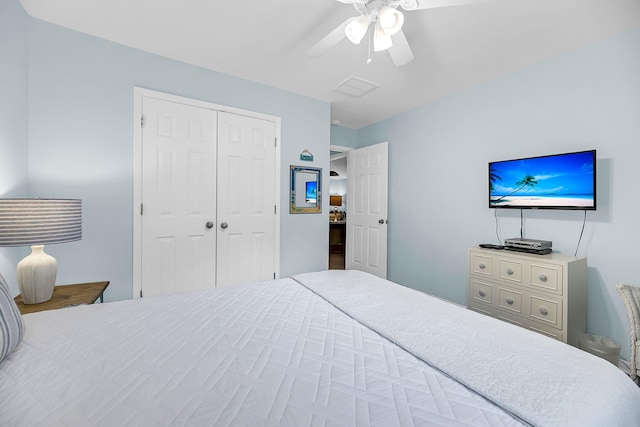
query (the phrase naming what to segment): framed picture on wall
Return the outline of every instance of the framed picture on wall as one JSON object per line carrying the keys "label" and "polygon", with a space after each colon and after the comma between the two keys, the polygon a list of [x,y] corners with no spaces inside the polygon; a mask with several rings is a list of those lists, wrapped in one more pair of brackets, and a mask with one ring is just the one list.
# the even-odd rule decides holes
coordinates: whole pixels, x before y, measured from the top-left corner
{"label": "framed picture on wall", "polygon": [[322,169],[309,167],[290,165],[290,213],[321,213],[322,195],[321,177],[322,173]]}

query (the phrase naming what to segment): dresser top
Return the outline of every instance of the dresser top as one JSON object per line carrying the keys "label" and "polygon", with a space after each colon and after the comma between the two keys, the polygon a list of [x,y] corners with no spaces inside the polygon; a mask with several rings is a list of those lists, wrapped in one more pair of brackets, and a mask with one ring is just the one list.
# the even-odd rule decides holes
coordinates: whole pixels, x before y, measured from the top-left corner
{"label": "dresser top", "polygon": [[508,257],[515,258],[538,259],[542,261],[551,261],[568,262],[586,259],[585,257],[578,257],[566,254],[553,252],[545,255],[540,255],[523,252],[501,249],[491,249],[476,247],[470,247],[469,251],[484,253],[488,254]]}

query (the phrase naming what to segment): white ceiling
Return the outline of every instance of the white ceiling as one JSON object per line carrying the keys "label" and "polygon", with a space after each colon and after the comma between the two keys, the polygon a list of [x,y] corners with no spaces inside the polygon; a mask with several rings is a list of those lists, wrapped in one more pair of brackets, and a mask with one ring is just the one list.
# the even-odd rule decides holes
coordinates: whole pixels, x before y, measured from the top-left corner
{"label": "white ceiling", "polygon": [[[417,59],[403,67],[395,68],[386,52],[374,53],[372,63],[366,64],[368,49],[366,41],[358,46],[344,40],[322,57],[310,57],[306,53],[313,45],[347,18],[356,14],[352,6],[331,0],[20,0],[26,11],[33,17],[142,50],[315,98],[331,102],[331,118],[344,126],[358,128],[521,68],[640,25],[640,0],[492,0],[479,4],[405,12],[404,31]],[[335,92],[335,86],[352,76],[376,83],[381,86],[359,99]]]}

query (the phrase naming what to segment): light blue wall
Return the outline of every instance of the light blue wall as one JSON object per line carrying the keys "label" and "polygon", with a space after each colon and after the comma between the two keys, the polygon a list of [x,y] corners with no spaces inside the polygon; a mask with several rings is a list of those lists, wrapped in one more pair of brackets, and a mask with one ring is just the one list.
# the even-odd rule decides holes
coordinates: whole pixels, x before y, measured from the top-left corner
{"label": "light blue wall", "polygon": [[[0,5],[0,192],[0,198],[25,196],[27,192],[27,163],[28,119],[27,98],[28,88],[27,71],[28,63],[27,44],[28,18],[21,6],[15,1],[2,1]],[[0,271],[9,284],[13,293],[18,294],[15,278],[16,263],[29,252],[21,248],[0,248]]]}
{"label": "light blue wall", "polygon": [[[588,257],[589,270],[588,301],[588,331],[614,338],[628,355],[628,324],[624,309],[615,289],[617,281],[640,285],[638,253],[640,200],[637,177],[640,160],[640,30],[634,30],[527,68],[486,84],[361,129],[358,133],[358,147],[389,140],[389,279],[462,304],[466,304],[467,248],[482,242],[496,243],[494,211],[487,208],[487,163],[491,161],[596,148],[598,157],[598,211],[588,213],[586,229],[577,255]],[[525,211],[525,237],[553,240],[554,250],[573,255],[580,233],[584,213],[569,211]],[[501,239],[519,236],[519,211],[499,211]]]}
{"label": "light blue wall", "polygon": [[[58,259],[58,283],[72,283],[110,279],[111,284],[105,295],[107,300],[131,298],[132,280],[133,91],[136,86],[282,117],[281,159],[281,275],[326,268],[328,261],[328,226],[325,215],[292,215],[288,214],[289,180],[289,164],[299,164],[299,154],[307,147],[315,156],[314,166],[323,168],[324,182],[328,181],[330,107],[327,103],[157,56],[30,18],[28,35],[29,182],[29,196],[79,198],[83,199],[83,239],[78,242],[48,246],[47,251]],[[328,207],[328,192],[322,200]]]}
{"label": "light blue wall", "polygon": [[336,125],[331,125],[330,132],[331,144],[334,145],[346,147],[356,148],[358,143],[358,130],[342,126]]}

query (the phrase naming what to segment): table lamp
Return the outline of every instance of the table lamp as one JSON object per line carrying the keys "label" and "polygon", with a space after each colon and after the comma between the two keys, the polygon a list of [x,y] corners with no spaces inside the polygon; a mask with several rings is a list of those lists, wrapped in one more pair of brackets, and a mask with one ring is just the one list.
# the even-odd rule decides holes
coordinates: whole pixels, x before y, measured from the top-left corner
{"label": "table lamp", "polygon": [[338,221],[338,214],[337,216],[338,211],[337,207],[342,205],[342,196],[340,195],[330,195],[330,206],[334,206],[334,221]]}
{"label": "table lamp", "polygon": [[0,199],[0,246],[24,246],[31,245],[32,252],[18,263],[16,277],[24,304],[36,304],[50,300],[55,285],[57,270],[57,260],[44,252],[44,245],[49,244],[76,241],[82,239],[82,202],[78,199],[38,199],[28,198],[16,199]]}

